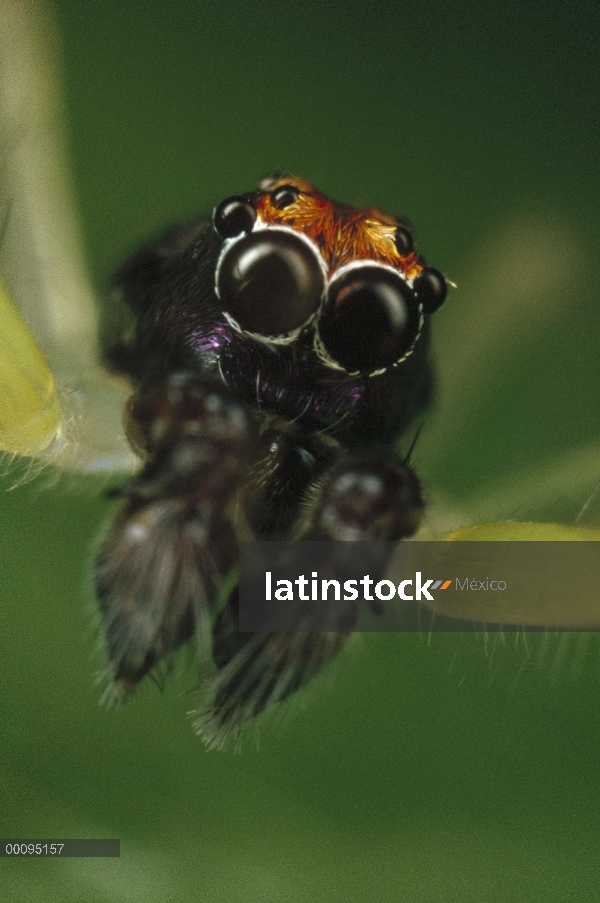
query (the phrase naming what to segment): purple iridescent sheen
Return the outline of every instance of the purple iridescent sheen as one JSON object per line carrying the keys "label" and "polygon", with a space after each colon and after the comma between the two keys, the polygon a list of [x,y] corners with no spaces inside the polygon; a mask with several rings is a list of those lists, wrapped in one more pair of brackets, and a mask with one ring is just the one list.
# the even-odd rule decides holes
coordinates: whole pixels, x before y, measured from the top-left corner
{"label": "purple iridescent sheen", "polygon": [[231,343],[232,339],[232,329],[225,321],[216,323],[202,323],[190,333],[189,340],[192,347],[200,354],[211,351],[215,351],[220,349]]}

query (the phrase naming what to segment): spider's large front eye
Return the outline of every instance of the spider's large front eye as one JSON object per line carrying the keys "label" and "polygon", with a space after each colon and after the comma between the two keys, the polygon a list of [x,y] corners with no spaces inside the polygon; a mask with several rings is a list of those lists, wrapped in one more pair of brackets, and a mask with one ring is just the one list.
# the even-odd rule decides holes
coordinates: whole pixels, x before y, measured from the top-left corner
{"label": "spider's large front eye", "polygon": [[217,276],[217,292],[225,310],[244,330],[268,337],[282,336],[291,333],[306,323],[318,308],[324,291],[324,276],[316,255],[305,241],[287,231],[272,229],[264,229],[245,236],[233,244],[225,253],[219,265]]}
{"label": "spider's large front eye", "polygon": [[367,373],[382,369],[400,360],[412,347],[419,332],[420,316],[419,305],[410,288],[398,275],[379,266],[361,266],[353,269],[330,286],[327,307],[319,322],[320,339],[328,355],[350,373],[356,371]]}

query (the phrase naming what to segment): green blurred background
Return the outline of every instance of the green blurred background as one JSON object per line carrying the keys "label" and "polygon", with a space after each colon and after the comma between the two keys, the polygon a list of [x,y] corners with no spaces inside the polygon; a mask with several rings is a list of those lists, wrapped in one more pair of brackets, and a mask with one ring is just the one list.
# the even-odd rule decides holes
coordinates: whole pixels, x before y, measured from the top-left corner
{"label": "green blurred background", "polygon": [[[425,256],[459,285],[436,318],[440,372],[481,346],[481,361],[461,379],[467,402],[435,433],[435,417],[445,418],[443,384],[430,437],[415,457],[427,491],[461,503],[553,460],[599,438],[598,183],[598,12],[596,4],[341,2],[319,3],[59,0],[56,7],[63,47],[71,149],[89,264],[98,287],[139,240],[173,220],[253,187],[258,177],[275,168],[293,171],[344,202],[374,205],[411,218]],[[87,571],[96,537],[112,509],[95,484],[64,479],[52,487],[47,477],[0,496],[2,582],[0,586],[0,836],[119,837],[121,860],[0,861],[0,900],[80,902],[257,901],[576,901],[597,897],[600,815],[598,698],[600,650],[597,636],[508,638],[493,651],[480,637],[367,635],[299,705],[262,725],[258,750],[251,735],[239,753],[206,753],[189,726],[191,672],[166,686],[163,694],[150,684],[121,712],[98,708]],[[487,286],[494,284],[495,305],[515,293],[536,308],[535,316],[490,346]],[[569,521],[586,499],[586,485],[568,495],[558,479],[546,508]],[[509,503],[493,516],[513,516]]]}

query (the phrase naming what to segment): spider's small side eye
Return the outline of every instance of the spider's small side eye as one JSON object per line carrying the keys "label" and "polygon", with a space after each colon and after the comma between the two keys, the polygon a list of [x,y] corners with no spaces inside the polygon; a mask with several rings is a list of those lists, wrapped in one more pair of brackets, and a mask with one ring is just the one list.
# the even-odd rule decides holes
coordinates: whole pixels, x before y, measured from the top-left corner
{"label": "spider's small side eye", "polygon": [[426,267],[415,280],[413,286],[417,298],[426,314],[432,314],[442,305],[445,300],[447,293],[447,283],[445,278],[437,269]]}
{"label": "spider's small side eye", "polygon": [[265,229],[242,237],[225,252],[217,271],[216,288],[225,310],[244,330],[268,337],[283,336],[295,331],[309,320],[319,307],[324,289],[324,276],[316,255],[305,241],[287,231],[272,229]]}
{"label": "spider's small side eye", "polygon": [[412,234],[409,228],[404,225],[399,225],[396,230],[394,239],[398,253],[402,256],[406,256],[412,253],[414,249],[414,243]]}
{"label": "spider's small side eye", "polygon": [[283,185],[274,190],[271,195],[271,204],[278,209],[284,209],[294,203],[298,199],[300,192],[297,188],[291,185]]}
{"label": "spider's small side eye", "polygon": [[223,238],[233,238],[244,232],[247,233],[252,231],[256,218],[256,211],[253,205],[248,199],[238,196],[232,196],[221,202],[215,209],[213,219],[215,231]]}
{"label": "spider's small side eye", "polygon": [[321,341],[330,357],[350,372],[357,371],[367,373],[389,366],[398,361],[412,348],[419,331],[420,318],[419,307],[408,285],[394,273],[377,266],[364,266],[353,269],[330,286],[328,306],[320,320],[318,329]]}

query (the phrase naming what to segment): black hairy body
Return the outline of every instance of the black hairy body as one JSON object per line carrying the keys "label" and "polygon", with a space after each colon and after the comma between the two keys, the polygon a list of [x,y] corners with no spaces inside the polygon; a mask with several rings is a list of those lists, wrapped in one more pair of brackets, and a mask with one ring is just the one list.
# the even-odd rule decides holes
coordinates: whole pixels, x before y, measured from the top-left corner
{"label": "black hairy body", "polygon": [[227,200],[216,209],[214,221],[199,219],[177,228],[133,257],[115,279],[104,337],[108,366],[129,379],[134,391],[124,415],[128,434],[143,463],[140,473],[116,493],[126,500],[100,546],[95,580],[110,658],[108,698],[120,699],[184,642],[210,646],[216,675],[197,713],[195,727],[210,745],[221,745],[255,715],[294,692],[324,666],[348,640],[349,624],[330,634],[240,634],[237,625],[238,590],[234,580],[238,539],[395,540],[414,534],[423,507],[418,481],[410,466],[397,455],[394,444],[429,401],[432,379],[427,356],[429,317],[445,296],[445,280],[415,252],[406,226],[378,211],[356,211],[330,201],[300,180],[276,177],[261,184],[260,191]]}

